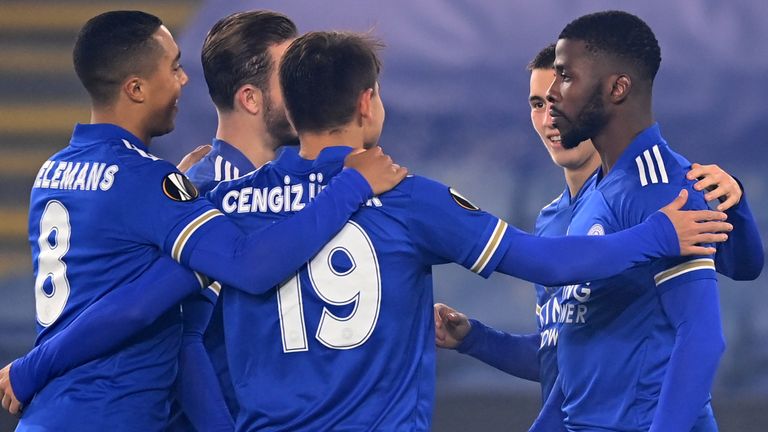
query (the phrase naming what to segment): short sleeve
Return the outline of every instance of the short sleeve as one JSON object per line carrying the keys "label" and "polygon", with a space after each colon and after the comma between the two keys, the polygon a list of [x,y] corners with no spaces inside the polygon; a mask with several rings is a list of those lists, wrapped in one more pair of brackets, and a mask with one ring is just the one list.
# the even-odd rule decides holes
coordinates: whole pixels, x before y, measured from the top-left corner
{"label": "short sleeve", "polygon": [[488,277],[496,268],[511,242],[508,233],[509,227],[506,222],[480,209],[455,190],[437,182],[420,177],[413,177],[412,201],[408,214],[408,228],[413,243],[422,256],[425,263],[430,265],[455,262],[484,277]]}

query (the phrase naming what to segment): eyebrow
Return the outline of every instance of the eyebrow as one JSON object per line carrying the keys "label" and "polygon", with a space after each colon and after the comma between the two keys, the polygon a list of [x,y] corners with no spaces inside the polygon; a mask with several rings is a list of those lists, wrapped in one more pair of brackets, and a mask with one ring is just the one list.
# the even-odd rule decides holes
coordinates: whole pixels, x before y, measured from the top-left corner
{"label": "eyebrow", "polygon": [[529,102],[539,101],[543,101],[546,100],[542,97],[538,95],[533,95],[529,97]]}

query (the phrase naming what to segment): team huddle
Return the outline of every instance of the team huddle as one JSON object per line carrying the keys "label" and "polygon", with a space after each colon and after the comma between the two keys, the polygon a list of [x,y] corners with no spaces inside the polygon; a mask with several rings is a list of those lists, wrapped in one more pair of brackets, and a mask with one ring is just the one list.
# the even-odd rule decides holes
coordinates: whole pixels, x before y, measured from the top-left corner
{"label": "team huddle", "polygon": [[[651,113],[652,84],[661,60],[658,41],[643,20],[622,11],[600,12],[575,19],[529,63],[531,120],[554,162],[565,170],[566,189],[540,213],[534,234],[528,234],[484,211],[451,187],[407,172],[377,147],[386,115],[379,86],[381,44],[370,36],[337,31],[300,34],[289,17],[270,11],[241,12],[223,18],[210,29],[202,49],[203,72],[220,121],[209,152],[198,148],[179,168],[151,154],[150,139],[172,132],[180,93],[188,78],[180,64],[180,50],[159,17],[136,11],[114,11],[91,18],[80,31],[73,52],[75,70],[92,101],[91,123],[76,125],[70,143],[43,163],[32,188],[28,225],[35,277],[37,336],[35,348],[0,371],[3,408],[21,417],[16,431],[213,431],[430,430],[435,394],[435,347],[458,349],[514,375],[542,383],[542,409],[531,431],[717,431],[709,391],[724,347],[715,272],[740,280],[756,279],[763,267],[763,247],[740,184],[716,166],[692,164],[669,147]],[[538,334],[517,335],[496,331],[433,299],[432,266],[452,262],[486,278],[496,271],[536,283]]]}

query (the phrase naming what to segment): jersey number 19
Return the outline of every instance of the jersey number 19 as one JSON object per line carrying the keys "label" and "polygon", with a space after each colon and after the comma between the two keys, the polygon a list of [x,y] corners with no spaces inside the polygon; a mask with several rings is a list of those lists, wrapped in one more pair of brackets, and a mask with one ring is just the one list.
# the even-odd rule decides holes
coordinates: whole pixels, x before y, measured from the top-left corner
{"label": "jersey number 19", "polygon": [[[339,306],[355,303],[353,310],[347,317],[337,317],[324,306],[315,337],[319,342],[329,348],[342,350],[355,348],[365,343],[373,332],[378,319],[381,299],[381,279],[377,257],[369,236],[357,223],[351,221],[308,263],[307,270],[311,285],[317,295],[326,303]],[[305,351],[309,350],[302,300],[300,279],[297,275],[280,286],[277,297],[282,339],[283,351],[287,353]],[[342,259],[350,265],[340,271],[338,267],[333,265],[332,259],[340,257],[336,254],[343,254]]]}

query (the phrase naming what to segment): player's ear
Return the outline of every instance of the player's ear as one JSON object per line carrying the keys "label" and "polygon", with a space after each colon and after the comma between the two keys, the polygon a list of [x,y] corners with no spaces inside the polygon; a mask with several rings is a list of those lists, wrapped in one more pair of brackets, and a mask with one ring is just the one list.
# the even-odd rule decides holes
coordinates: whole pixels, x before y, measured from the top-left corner
{"label": "player's ear", "polygon": [[370,119],[372,116],[372,105],[373,89],[370,88],[361,92],[360,96],[358,100],[358,110],[360,114],[359,120],[361,125],[364,119]]}
{"label": "player's ear", "polygon": [[612,82],[611,86],[610,99],[615,103],[622,103],[628,96],[631,91],[632,87],[632,81],[630,76],[625,74],[621,74],[612,76]]}
{"label": "player's ear", "polygon": [[234,98],[234,104],[236,109],[241,109],[252,115],[256,115],[263,110],[263,94],[260,89],[250,84],[247,84],[240,87],[236,92]]}
{"label": "player's ear", "polygon": [[136,103],[143,103],[146,99],[146,82],[138,76],[134,76],[127,79],[122,85],[121,90],[130,100]]}

